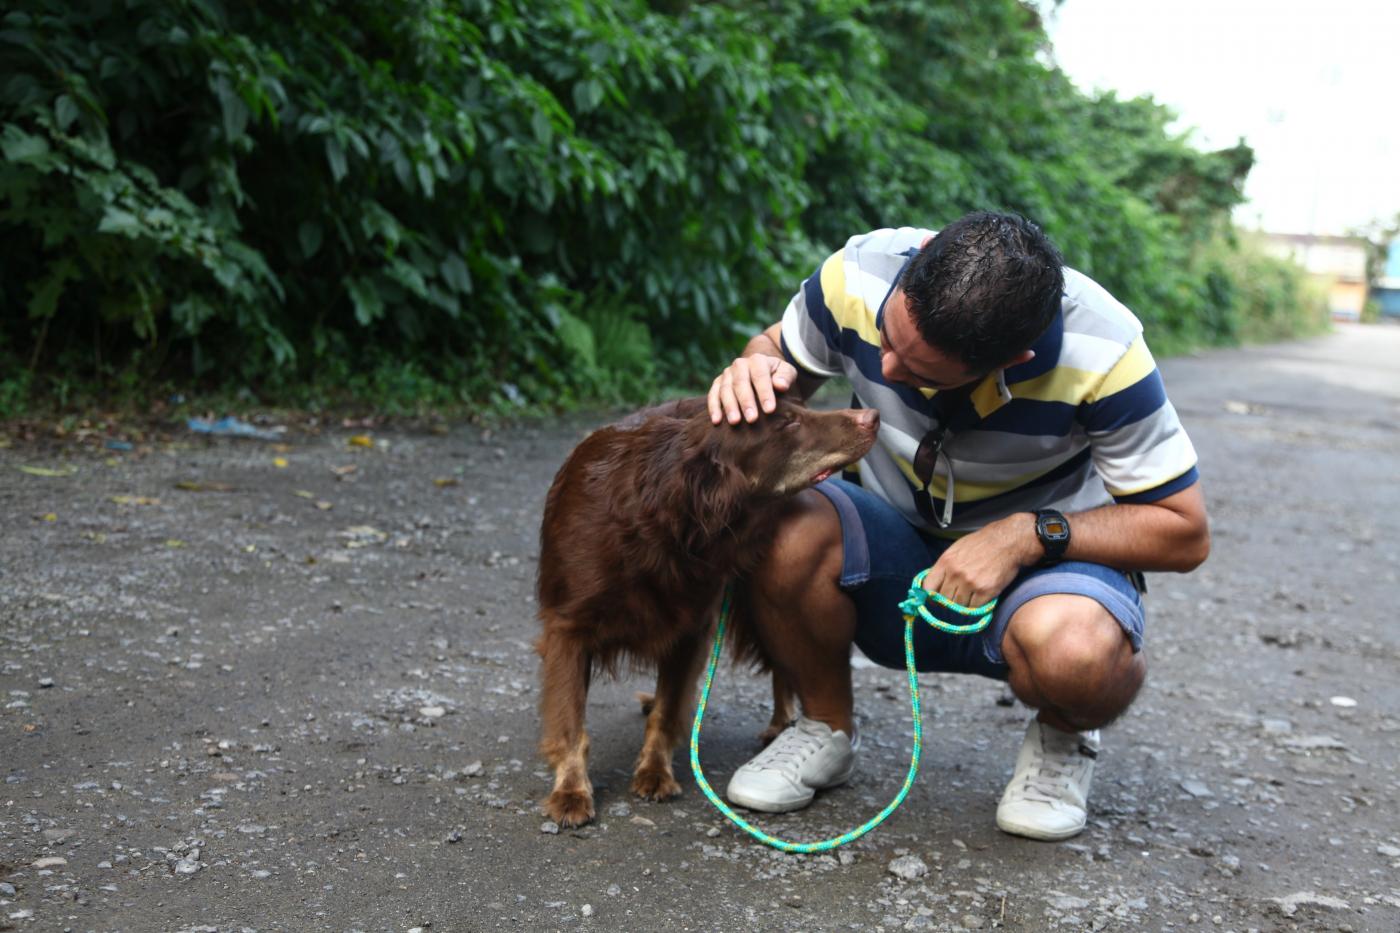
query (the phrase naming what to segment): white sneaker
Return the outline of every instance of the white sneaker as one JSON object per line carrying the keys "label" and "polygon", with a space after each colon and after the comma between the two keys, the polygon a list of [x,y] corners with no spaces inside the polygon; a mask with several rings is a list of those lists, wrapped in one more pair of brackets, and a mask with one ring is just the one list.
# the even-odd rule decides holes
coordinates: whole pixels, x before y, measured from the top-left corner
{"label": "white sneaker", "polygon": [[1005,832],[1039,840],[1054,841],[1070,838],[1085,829],[1087,815],[1087,799],[1100,746],[1099,730],[1077,733],[1067,733],[1034,720],[1028,729],[1016,763],[1014,774],[1001,799],[996,814],[998,827]]}
{"label": "white sneaker", "polygon": [[825,723],[802,717],[778,735],[767,748],[736,771],[728,784],[726,795],[731,802],[750,809],[774,813],[791,811],[807,806],[814,798],[816,790],[837,786],[845,782],[853,771],[859,740],[858,734],[854,742],[841,730],[833,731]]}

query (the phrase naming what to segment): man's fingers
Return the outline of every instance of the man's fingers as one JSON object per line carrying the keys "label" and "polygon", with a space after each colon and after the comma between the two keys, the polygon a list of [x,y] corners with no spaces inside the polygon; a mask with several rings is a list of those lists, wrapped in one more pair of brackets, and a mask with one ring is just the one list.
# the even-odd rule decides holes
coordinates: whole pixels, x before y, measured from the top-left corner
{"label": "man's fingers", "polygon": [[718,425],[727,419],[732,425],[739,420],[739,409],[734,397],[732,386],[732,366],[715,379],[707,396],[707,405],[712,423]]}
{"label": "man's fingers", "polygon": [[[772,369],[765,373],[766,384],[757,384],[759,391],[759,400],[765,412],[771,413],[776,407],[776,395],[791,388],[796,378],[796,369],[791,364],[784,360],[772,358]],[[765,394],[766,388],[771,386],[771,390]]]}
{"label": "man's fingers", "polygon": [[939,592],[948,600],[960,606],[970,609],[980,608],[992,599],[996,594],[986,592],[969,582],[951,579],[945,579]]}
{"label": "man's fingers", "polygon": [[777,394],[791,388],[796,378],[796,369],[784,360],[762,355],[736,359],[714,380],[707,395],[707,405],[712,423],[717,424],[727,420],[731,425],[744,421],[755,422],[764,413],[770,413],[776,409]]}
{"label": "man's fingers", "polygon": [[[776,407],[775,385],[773,373],[765,366],[754,366],[752,374],[754,395],[758,404],[764,413],[772,413]],[[748,420],[756,420],[757,412],[754,417]]]}
{"label": "man's fingers", "polygon": [[[764,413],[771,413],[776,409],[777,394],[785,391],[791,387],[796,377],[796,368],[784,360],[772,357],[751,358],[750,375],[756,402]],[[751,421],[756,420],[757,412],[751,418],[746,411],[746,418]]]}
{"label": "man's fingers", "polygon": [[975,585],[968,581],[963,581],[955,587],[956,595],[947,597],[952,601],[966,608],[976,608],[983,603],[978,600],[979,590]]}
{"label": "man's fingers", "polygon": [[741,419],[740,408],[733,389],[734,380],[731,366],[721,377],[722,381],[719,392],[719,396],[725,418],[729,424],[737,424]]}
{"label": "man's fingers", "polygon": [[724,420],[724,409],[720,397],[723,376],[715,378],[707,395],[707,405],[712,424],[718,425]]}
{"label": "man's fingers", "polygon": [[[738,406],[742,409],[742,415],[745,421],[754,422],[759,418],[758,401],[755,395],[754,380],[761,371],[766,378],[766,368],[761,364],[755,365],[751,359],[737,360],[732,368],[734,372],[733,386],[734,396]],[[737,423],[735,419],[731,418],[731,423]]]}
{"label": "man's fingers", "polygon": [[937,563],[930,570],[923,582],[924,589],[931,593],[938,593],[948,600],[963,606],[974,607],[981,603],[964,602],[964,599],[970,599],[976,596],[975,588],[949,573]]}

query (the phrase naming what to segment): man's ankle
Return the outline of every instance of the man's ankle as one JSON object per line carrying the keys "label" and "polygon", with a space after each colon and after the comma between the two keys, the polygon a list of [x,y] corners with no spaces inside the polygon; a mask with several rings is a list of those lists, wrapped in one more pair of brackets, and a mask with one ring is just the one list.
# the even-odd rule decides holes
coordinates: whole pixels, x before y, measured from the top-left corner
{"label": "man's ankle", "polygon": [[802,714],[807,718],[822,722],[834,732],[839,731],[843,732],[849,737],[853,737],[855,733],[855,727],[853,713],[849,712],[843,713],[814,713],[804,708]]}

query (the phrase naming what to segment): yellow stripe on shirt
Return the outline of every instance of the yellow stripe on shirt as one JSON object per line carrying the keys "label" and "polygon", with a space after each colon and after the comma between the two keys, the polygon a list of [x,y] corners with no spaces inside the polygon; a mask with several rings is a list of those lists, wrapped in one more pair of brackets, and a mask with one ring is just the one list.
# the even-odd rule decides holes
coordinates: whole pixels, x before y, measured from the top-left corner
{"label": "yellow stripe on shirt", "polygon": [[820,280],[823,297],[832,316],[839,328],[855,332],[863,341],[877,347],[881,344],[879,334],[874,322],[874,315],[863,299],[847,291],[843,251],[838,251],[826,260],[821,267]]}
{"label": "yellow stripe on shirt", "polygon": [[1104,377],[1103,373],[1063,366],[1059,366],[1036,378],[1010,384],[1009,389],[1015,398],[1077,405]]}
{"label": "yellow stripe on shirt", "polygon": [[1142,336],[1138,335],[1128,347],[1124,354],[1114,365],[1097,389],[1092,390],[1085,398],[1085,402],[1091,404],[1138,383],[1156,368],[1155,362]]}

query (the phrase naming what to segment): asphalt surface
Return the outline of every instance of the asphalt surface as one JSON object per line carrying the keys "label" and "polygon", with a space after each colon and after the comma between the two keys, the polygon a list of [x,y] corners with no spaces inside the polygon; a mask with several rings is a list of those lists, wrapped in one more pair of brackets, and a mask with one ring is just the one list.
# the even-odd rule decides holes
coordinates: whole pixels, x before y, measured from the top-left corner
{"label": "asphalt surface", "polygon": [[[1194,575],[1149,577],[1148,683],[1135,707],[1105,734],[1087,832],[1068,844],[1040,844],[999,834],[992,817],[1028,717],[993,681],[924,675],[925,757],[915,791],[885,826],[834,856],[785,856],[730,828],[699,794],[679,753],[683,797],[662,805],[632,799],[626,786],[643,728],[633,695],[647,680],[595,684],[588,714],[599,820],[581,830],[552,833],[537,805],[552,783],[536,752],[533,590],[541,500],[565,452],[604,417],[497,431],[375,432],[368,447],[352,445],[353,427],[289,432],[286,443],[195,437],[177,426],[124,452],[68,440],[0,440],[0,930],[827,930],[1400,930],[1400,532],[1400,327],[1350,327],[1314,341],[1165,360],[1167,386],[1198,449],[1215,533],[1212,559]],[[899,789],[912,735],[902,673],[861,666],[854,672],[864,755],[855,779],[799,814],[764,821],[775,832],[802,840],[834,834],[865,820]],[[768,709],[763,680],[724,668],[706,721],[705,764],[716,785],[753,752]]]}

